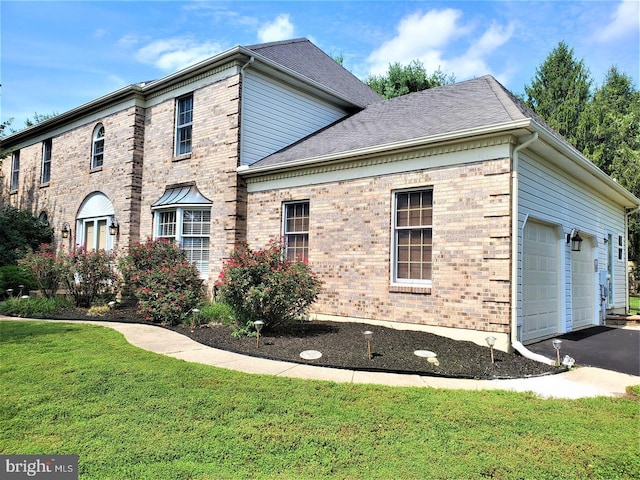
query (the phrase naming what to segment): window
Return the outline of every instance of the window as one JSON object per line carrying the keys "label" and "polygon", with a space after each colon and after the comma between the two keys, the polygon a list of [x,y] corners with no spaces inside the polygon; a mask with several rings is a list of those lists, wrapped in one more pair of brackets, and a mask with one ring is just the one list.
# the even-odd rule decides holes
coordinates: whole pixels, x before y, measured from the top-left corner
{"label": "window", "polygon": [[52,140],[48,139],[43,142],[42,160],[41,179],[41,184],[48,184],[50,181],[51,168],[52,146]]}
{"label": "window", "polygon": [[309,226],[309,202],[305,201],[306,202],[288,203],[284,205],[284,211],[283,232],[285,243],[285,250],[286,258],[292,260],[297,258],[307,260],[308,256]]}
{"label": "window", "polygon": [[105,129],[102,124],[98,124],[94,130],[92,146],[92,150],[91,169],[97,169],[103,167],[104,153],[104,145]]}
{"label": "window", "polygon": [[191,152],[192,144],[192,132],[193,110],[193,96],[191,95],[177,100],[176,117],[176,129],[175,152],[176,155],[183,155]]}
{"label": "window", "polygon": [[15,151],[12,155],[12,164],[11,171],[10,190],[13,191],[18,191],[19,182],[20,160],[20,151]]}
{"label": "window", "polygon": [[416,283],[429,284],[432,278],[432,227],[433,193],[431,189],[399,192],[395,193],[395,212],[393,225],[394,233],[394,252],[393,281],[399,283]]}
{"label": "window", "polygon": [[623,235],[618,235],[618,241],[617,252],[618,260],[621,261],[624,259],[623,239]]}
{"label": "window", "polygon": [[211,214],[209,209],[175,208],[177,209],[158,211],[156,215],[156,238],[163,238],[178,242],[182,250],[186,252],[188,260],[195,263],[203,278],[208,277],[209,261],[209,243]]}

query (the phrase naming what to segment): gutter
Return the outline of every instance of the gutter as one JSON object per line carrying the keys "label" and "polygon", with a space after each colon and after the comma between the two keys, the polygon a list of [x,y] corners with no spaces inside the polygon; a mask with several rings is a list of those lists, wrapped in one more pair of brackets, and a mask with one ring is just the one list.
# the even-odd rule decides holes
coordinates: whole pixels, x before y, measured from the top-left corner
{"label": "gutter", "polygon": [[517,281],[518,271],[518,228],[519,224],[518,219],[518,177],[519,163],[518,152],[538,140],[539,136],[538,132],[534,131],[528,138],[514,148],[512,155],[512,203],[511,207],[512,217],[512,266],[512,293],[511,346],[524,357],[529,359],[550,365],[554,365],[555,361],[543,356],[530,351],[518,340],[518,318],[517,301],[518,285]]}

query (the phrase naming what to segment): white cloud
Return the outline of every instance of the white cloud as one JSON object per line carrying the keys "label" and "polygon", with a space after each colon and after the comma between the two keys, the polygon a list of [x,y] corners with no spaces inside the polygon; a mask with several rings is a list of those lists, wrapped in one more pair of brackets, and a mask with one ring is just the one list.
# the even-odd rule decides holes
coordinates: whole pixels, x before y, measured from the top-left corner
{"label": "white cloud", "polygon": [[424,14],[417,12],[402,19],[397,28],[397,35],[369,55],[370,73],[378,75],[386,73],[390,63],[398,62],[405,65],[416,59],[422,62],[428,72],[433,72],[439,69],[448,74],[454,74],[457,80],[461,80],[493,73],[488,63],[489,57],[495,50],[503,45],[512,37],[515,30],[515,22],[504,26],[495,21],[478,36],[474,36],[475,29],[473,25],[462,22],[462,11],[453,9],[444,10],[432,10]]}
{"label": "white cloud", "polygon": [[222,48],[220,44],[213,42],[208,42],[200,43],[188,37],[175,37],[173,38],[157,40],[139,49],[136,53],[136,59],[144,63],[153,65],[161,70],[170,71],[178,70],[203,60],[220,52]]}
{"label": "white cloud", "polygon": [[290,39],[294,37],[295,28],[293,24],[291,23],[289,14],[279,14],[275,20],[266,24],[258,30],[258,38],[260,42],[270,42]]}
{"label": "white cloud", "polygon": [[596,40],[605,43],[620,39],[638,31],[640,27],[640,3],[636,0],[625,0],[620,3],[615,11],[611,16],[610,22],[603,27],[595,36]]}

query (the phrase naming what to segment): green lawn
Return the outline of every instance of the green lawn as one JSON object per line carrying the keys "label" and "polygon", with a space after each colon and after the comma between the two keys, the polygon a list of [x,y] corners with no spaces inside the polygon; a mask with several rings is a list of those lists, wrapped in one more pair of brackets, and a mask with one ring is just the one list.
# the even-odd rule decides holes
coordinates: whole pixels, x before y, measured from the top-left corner
{"label": "green lawn", "polygon": [[630,295],[629,299],[630,307],[630,313],[633,314],[640,314],[640,295]]}
{"label": "green lawn", "polygon": [[542,400],[532,395],[494,391],[474,392],[343,384],[244,374],[168,358],[133,347],[118,333],[108,328],[68,323],[0,322],[0,454],[79,454],[80,478],[101,480],[150,479],[481,479],[638,479],[640,468],[639,442],[640,402],[629,399]]}

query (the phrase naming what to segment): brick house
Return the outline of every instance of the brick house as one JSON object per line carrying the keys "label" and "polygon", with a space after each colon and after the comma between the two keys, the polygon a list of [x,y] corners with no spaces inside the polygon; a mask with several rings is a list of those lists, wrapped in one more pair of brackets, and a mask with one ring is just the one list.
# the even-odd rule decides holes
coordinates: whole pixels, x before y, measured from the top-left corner
{"label": "brick house", "polygon": [[233,48],[205,61],[158,80],[124,88],[3,139],[3,149],[13,153],[4,163],[3,195],[11,203],[47,217],[65,248],[85,243],[90,247],[121,248],[148,237],[176,239],[197,265],[210,290],[234,243],[244,239],[257,248],[282,235],[289,254],[306,256],[324,282],[324,289],[312,313],[318,319],[388,322],[399,328],[418,328],[483,344],[488,334],[498,337],[498,348],[506,349],[601,322],[604,312],[627,310],[626,244],[628,216],[640,201],[609,178],[489,76],[425,91],[385,101],[306,39]]}

